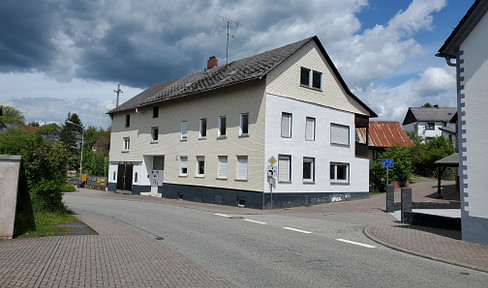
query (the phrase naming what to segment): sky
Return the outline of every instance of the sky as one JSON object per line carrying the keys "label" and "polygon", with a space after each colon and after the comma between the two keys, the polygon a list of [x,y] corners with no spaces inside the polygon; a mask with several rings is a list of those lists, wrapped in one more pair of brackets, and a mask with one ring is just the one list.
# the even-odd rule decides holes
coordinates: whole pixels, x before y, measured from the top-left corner
{"label": "sky", "polygon": [[126,101],[154,84],[170,80],[204,69],[209,56],[216,56],[220,65],[226,64],[226,23],[220,16],[235,21],[231,26],[230,62],[317,35],[351,91],[379,115],[375,120],[403,121],[408,108],[430,103],[445,107],[456,107],[456,81],[455,68],[447,66],[444,59],[434,56],[475,0],[310,0],[305,2],[296,0],[269,1],[255,0],[189,0],[123,0],[101,1],[53,0],[1,0],[0,6],[0,105],[11,106],[21,111],[28,122],[37,121],[41,123],[64,123],[68,113],[77,113],[85,126],[108,128],[112,124],[106,112],[115,107],[117,83],[121,85],[120,103]]}

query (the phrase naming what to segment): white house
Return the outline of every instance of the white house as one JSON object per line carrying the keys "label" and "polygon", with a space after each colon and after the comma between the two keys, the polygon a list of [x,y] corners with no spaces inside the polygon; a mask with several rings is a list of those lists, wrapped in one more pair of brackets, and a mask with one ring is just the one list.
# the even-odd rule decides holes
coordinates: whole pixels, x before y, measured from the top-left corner
{"label": "white house", "polygon": [[[436,56],[444,57],[450,66],[456,66],[457,74],[458,117],[459,149],[459,167],[460,181],[462,236],[463,240],[488,245],[488,195],[485,181],[487,180],[486,164],[488,163],[488,136],[487,131],[488,115],[487,111],[488,107],[488,49],[488,1],[477,0],[462,19],[441,48]],[[455,63],[451,62],[455,58]]]}
{"label": "white house", "polygon": [[109,177],[109,191],[128,191],[135,194],[143,192],[161,193],[163,197],[264,209],[269,208],[272,197],[273,208],[312,204],[368,197],[369,163],[366,144],[355,144],[355,127],[368,127],[369,117],[376,117],[375,113],[351,93],[318,39],[316,36],[218,67],[216,57],[210,57],[207,69],[169,81],[157,84],[110,111],[112,122]]}
{"label": "white house", "polygon": [[416,136],[418,136],[428,140],[428,139],[441,136],[445,136],[446,138],[450,138],[446,131],[454,130],[455,124],[450,122],[458,108],[448,108],[435,106],[433,107],[411,107],[408,109],[402,125],[405,131],[414,131]]}

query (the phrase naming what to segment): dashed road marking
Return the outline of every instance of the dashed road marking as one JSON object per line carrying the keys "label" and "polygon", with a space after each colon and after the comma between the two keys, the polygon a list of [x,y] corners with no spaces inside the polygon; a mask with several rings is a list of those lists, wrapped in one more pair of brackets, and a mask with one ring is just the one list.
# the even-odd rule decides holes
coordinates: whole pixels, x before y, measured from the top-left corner
{"label": "dashed road marking", "polygon": [[224,217],[229,218],[232,216],[230,215],[218,213],[215,213],[214,215]]}
{"label": "dashed road marking", "polygon": [[242,219],[245,221],[259,224],[263,225],[267,224],[266,222],[256,221],[258,220],[246,219]]}
{"label": "dashed road marking", "polygon": [[367,248],[376,248],[376,246],[374,246],[366,244],[361,243],[348,240],[342,239],[337,239],[335,240],[339,241],[355,245],[361,246]]}
{"label": "dashed road marking", "polygon": [[289,227],[282,227],[285,229],[293,231],[302,233],[306,234],[310,234],[313,232],[298,229]]}

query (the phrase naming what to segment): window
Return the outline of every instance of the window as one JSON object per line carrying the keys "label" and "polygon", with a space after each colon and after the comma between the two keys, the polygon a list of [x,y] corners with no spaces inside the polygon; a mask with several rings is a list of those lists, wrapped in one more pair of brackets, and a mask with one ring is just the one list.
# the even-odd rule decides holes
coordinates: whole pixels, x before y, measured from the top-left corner
{"label": "window", "polygon": [[221,116],[219,117],[218,130],[218,137],[226,137],[226,116]]}
{"label": "window", "polygon": [[153,106],[153,118],[158,118],[159,116],[159,106],[155,106],[154,108]]}
{"label": "window", "polygon": [[431,122],[428,122],[425,127],[426,130],[435,130],[435,123]]}
{"label": "window", "polygon": [[330,130],[330,138],[331,144],[333,144],[349,146],[349,126],[340,125],[331,123]]}
{"label": "window", "polygon": [[238,156],[237,159],[237,179],[242,180],[247,180],[248,168],[248,157],[246,156]]}
{"label": "window", "polygon": [[290,138],[292,135],[292,115],[293,114],[284,112],[282,113],[281,132],[281,136],[285,138]]}
{"label": "window", "polygon": [[204,156],[197,156],[197,163],[196,172],[196,176],[200,176],[200,177],[204,176],[205,168],[205,163]]}
{"label": "window", "polygon": [[152,127],[151,130],[151,134],[152,138],[151,141],[153,142],[157,142],[158,140],[159,135],[159,131],[158,127]]}
{"label": "window", "polygon": [[205,139],[207,135],[207,119],[205,118],[201,119],[200,120],[199,135],[199,139]]}
{"label": "window", "polygon": [[243,113],[241,114],[240,115],[240,125],[239,136],[247,136],[249,132],[249,113]]}
{"label": "window", "polygon": [[349,181],[349,164],[343,163],[331,163],[330,166],[330,180],[331,182],[340,183],[348,183]]}
{"label": "window", "polygon": [[314,158],[304,157],[303,160],[303,181],[306,182],[314,182],[315,180],[315,163]]}
{"label": "window", "polygon": [[125,137],[124,140],[124,151],[129,151],[130,147],[130,139],[129,137]]}
{"label": "window", "polygon": [[116,173],[114,170],[113,175],[113,180],[116,180]]}
{"label": "window", "polygon": [[187,134],[188,126],[188,122],[186,121],[182,121],[181,126],[181,140],[187,140]]}
{"label": "window", "polygon": [[138,181],[138,174],[136,171],[134,177],[134,182],[137,183]]}
{"label": "window", "polygon": [[281,182],[291,182],[291,156],[289,155],[279,155],[278,158],[278,181]]}
{"label": "window", "polygon": [[302,67],[301,67],[300,84],[304,86],[310,86],[310,71],[312,70]]}
{"label": "window", "polygon": [[310,117],[306,117],[306,124],[305,135],[305,139],[309,141],[314,141],[315,139],[315,125],[316,121],[315,118]]}
{"label": "window", "polygon": [[187,176],[188,168],[188,157],[186,156],[180,156],[180,176]]}
{"label": "window", "polygon": [[130,127],[130,114],[127,114],[125,117],[125,126],[126,128]]}
{"label": "window", "polygon": [[227,179],[227,168],[228,160],[227,156],[220,156],[218,157],[219,163],[218,178],[221,179]]}
{"label": "window", "polygon": [[317,71],[313,71],[312,87],[317,89],[321,89],[321,83],[322,73]]}

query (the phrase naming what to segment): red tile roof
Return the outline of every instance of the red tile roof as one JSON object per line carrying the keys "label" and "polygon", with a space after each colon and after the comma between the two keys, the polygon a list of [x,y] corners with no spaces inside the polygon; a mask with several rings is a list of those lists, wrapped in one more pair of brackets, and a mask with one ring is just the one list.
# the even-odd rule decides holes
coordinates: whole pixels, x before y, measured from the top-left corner
{"label": "red tile roof", "polygon": [[[398,145],[402,147],[408,147],[413,145],[412,141],[401,126],[399,122],[395,121],[369,121],[369,141],[368,145],[374,147],[389,147],[393,146]],[[356,129],[362,139],[366,138],[366,129]]]}

